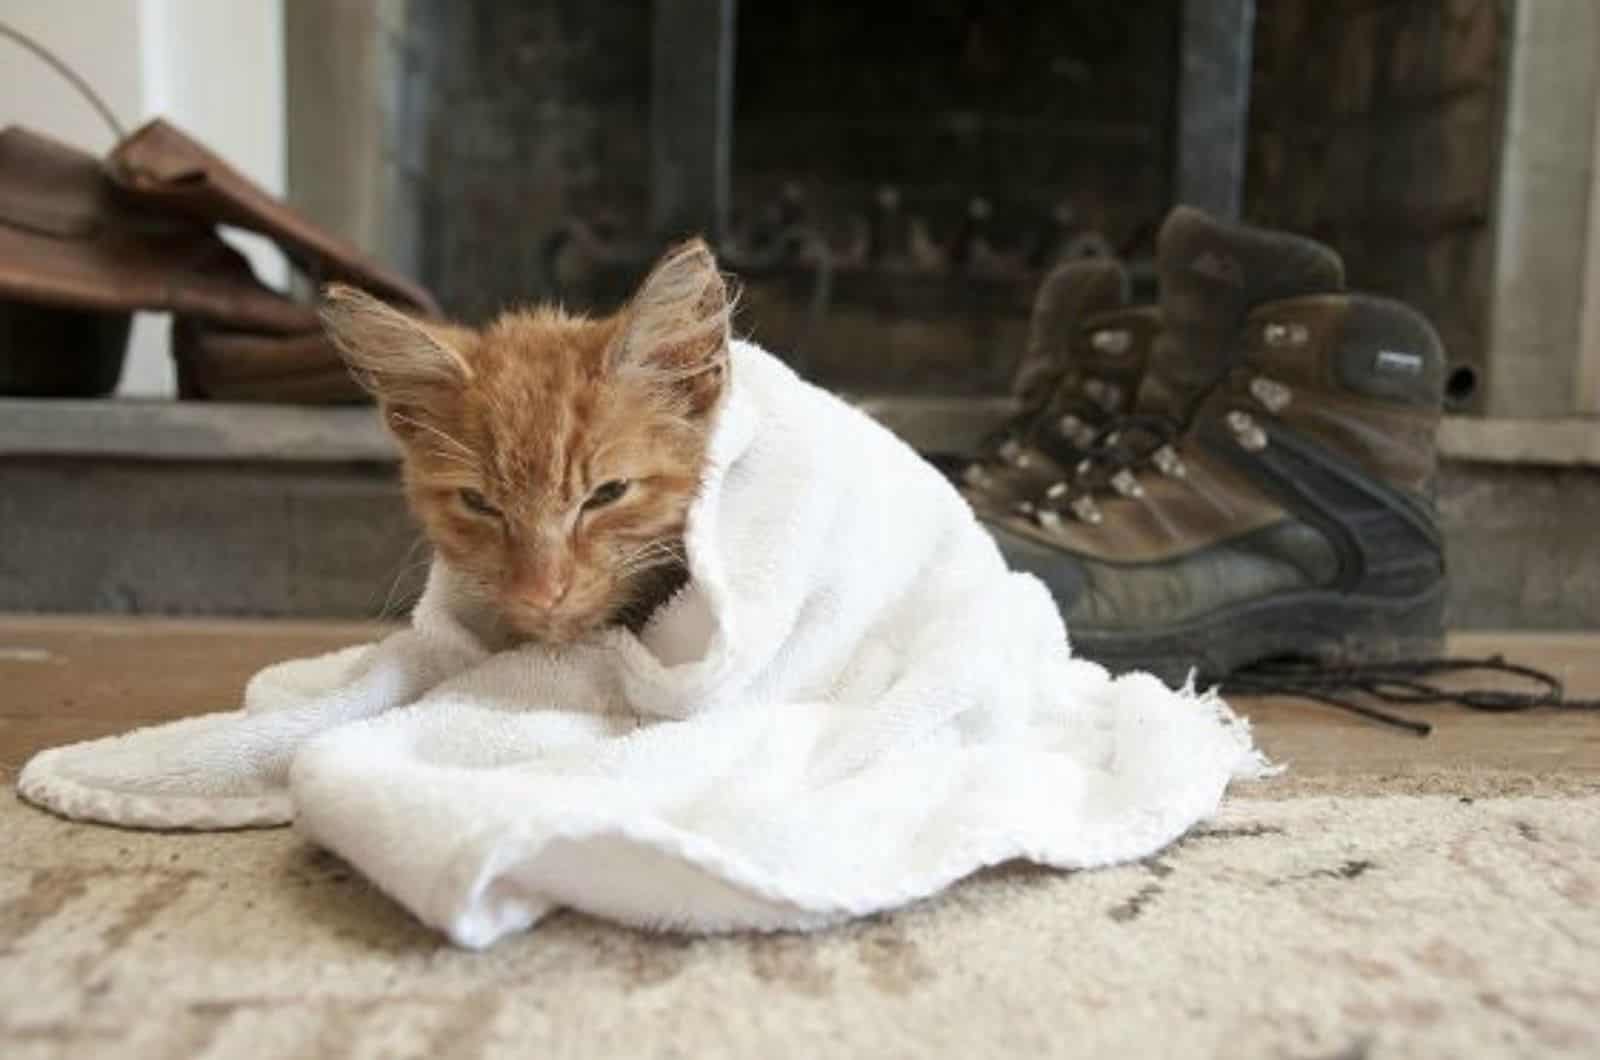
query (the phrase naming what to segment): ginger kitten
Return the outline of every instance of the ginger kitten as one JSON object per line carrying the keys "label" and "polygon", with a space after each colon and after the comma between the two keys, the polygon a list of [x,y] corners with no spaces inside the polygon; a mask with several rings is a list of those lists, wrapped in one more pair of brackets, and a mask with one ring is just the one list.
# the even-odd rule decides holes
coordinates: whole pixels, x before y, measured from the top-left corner
{"label": "ginger kitten", "polygon": [[686,515],[700,483],[716,411],[727,385],[730,303],[727,289],[707,245],[696,239],[667,252],[626,306],[610,317],[592,319],[545,307],[508,311],[481,330],[412,318],[350,287],[330,286],[320,312],[326,328],[358,376],[377,398],[386,423],[401,445],[407,499],[434,548],[516,635],[549,643],[567,643],[607,625],[622,623],[636,630],[686,579],[682,543]]}

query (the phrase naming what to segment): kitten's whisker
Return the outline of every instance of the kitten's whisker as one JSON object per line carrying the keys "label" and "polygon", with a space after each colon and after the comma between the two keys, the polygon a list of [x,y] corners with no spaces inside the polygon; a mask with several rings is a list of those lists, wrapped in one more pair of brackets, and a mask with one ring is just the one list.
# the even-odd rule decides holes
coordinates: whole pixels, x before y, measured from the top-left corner
{"label": "kitten's whisker", "polygon": [[625,555],[617,562],[615,575],[619,582],[628,583],[629,591],[640,591],[640,576],[663,567],[687,565],[687,559],[680,542],[657,540]]}
{"label": "kitten's whisker", "polygon": [[619,570],[626,572],[634,572],[648,569],[668,563],[686,563],[687,559],[680,542],[669,539],[656,539],[629,553],[624,554],[617,563]]}
{"label": "kitten's whisker", "polygon": [[479,470],[479,464],[474,460],[470,460],[450,452],[430,448],[429,455],[443,462],[467,468],[476,474]]}
{"label": "kitten's whisker", "polygon": [[390,609],[398,604],[396,594],[403,579],[414,570],[431,562],[431,557],[425,557],[419,561],[413,562],[417,550],[426,544],[426,538],[419,534],[401,559],[399,568],[392,579],[376,618],[379,622],[393,617]]}
{"label": "kitten's whisker", "polygon": [[637,554],[655,551],[667,551],[678,553],[682,551],[683,545],[681,541],[675,538],[667,537],[653,538],[635,549],[632,554]]}
{"label": "kitten's whisker", "polygon": [[493,589],[485,580],[473,575],[458,572],[458,577],[466,593],[480,602],[491,602],[495,599],[496,594]]}

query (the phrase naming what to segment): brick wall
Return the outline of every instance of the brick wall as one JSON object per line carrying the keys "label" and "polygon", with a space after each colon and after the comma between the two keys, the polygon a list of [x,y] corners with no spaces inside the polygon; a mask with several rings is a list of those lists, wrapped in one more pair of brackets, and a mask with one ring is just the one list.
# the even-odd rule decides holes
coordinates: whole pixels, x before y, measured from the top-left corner
{"label": "brick wall", "polygon": [[406,52],[416,81],[406,149],[418,171],[420,275],[451,312],[472,320],[489,315],[508,303],[548,296],[554,288],[543,255],[545,241],[566,217],[609,218],[620,226],[642,227],[648,214],[650,51],[650,12],[648,4],[608,4],[561,0],[410,0]]}

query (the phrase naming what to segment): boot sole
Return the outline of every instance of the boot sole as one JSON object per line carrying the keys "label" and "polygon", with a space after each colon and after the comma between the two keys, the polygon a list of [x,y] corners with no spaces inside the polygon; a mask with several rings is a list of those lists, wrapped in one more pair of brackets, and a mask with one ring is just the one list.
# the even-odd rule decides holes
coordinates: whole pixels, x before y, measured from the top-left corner
{"label": "boot sole", "polygon": [[1102,664],[1115,673],[1137,670],[1150,671],[1172,686],[1180,686],[1193,675],[1199,684],[1213,683],[1249,664],[1271,658],[1298,657],[1329,664],[1340,664],[1437,657],[1442,651],[1445,584],[1441,581],[1419,594],[1403,598],[1361,596],[1320,590],[1275,596],[1231,607],[1196,620],[1150,633],[1074,633],[1069,626],[1068,635],[1075,654]]}

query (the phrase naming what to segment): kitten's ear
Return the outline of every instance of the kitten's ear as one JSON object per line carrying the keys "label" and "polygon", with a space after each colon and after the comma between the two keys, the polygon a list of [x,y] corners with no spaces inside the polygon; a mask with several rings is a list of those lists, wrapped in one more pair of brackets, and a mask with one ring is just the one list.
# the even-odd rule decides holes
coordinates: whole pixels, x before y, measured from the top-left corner
{"label": "kitten's ear", "polygon": [[403,437],[409,433],[407,426],[445,397],[458,391],[472,376],[472,369],[462,352],[471,342],[474,334],[467,329],[436,322],[418,320],[357,289],[336,283],[325,288],[318,313],[328,334],[359,382],[379,399],[390,428]]}
{"label": "kitten's ear", "polygon": [[698,238],[671,248],[658,262],[624,311],[625,319],[613,353],[613,365],[620,370],[643,369],[686,396],[692,412],[702,413],[714,406],[726,382],[731,309],[727,285],[707,244]]}
{"label": "kitten's ear", "polygon": [[472,369],[462,352],[473,336],[469,330],[437,322],[418,320],[363,292],[339,283],[326,287],[318,313],[327,332],[361,382],[381,397],[389,399],[410,388],[456,387],[472,378]]}

